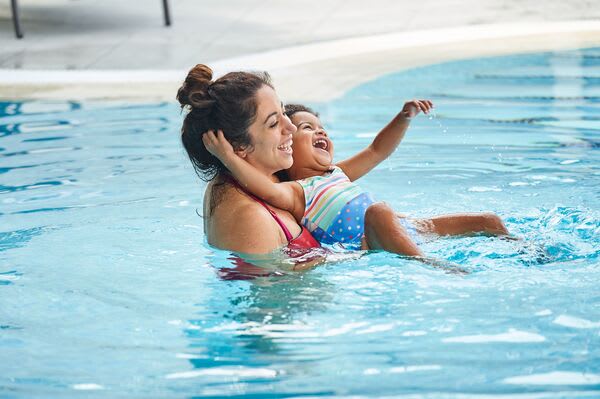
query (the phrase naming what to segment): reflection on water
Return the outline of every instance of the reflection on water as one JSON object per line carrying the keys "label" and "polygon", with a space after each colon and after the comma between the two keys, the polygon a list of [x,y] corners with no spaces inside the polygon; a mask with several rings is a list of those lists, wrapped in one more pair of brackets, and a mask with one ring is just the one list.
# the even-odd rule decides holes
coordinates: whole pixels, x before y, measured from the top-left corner
{"label": "reflection on water", "polygon": [[[231,292],[231,296],[221,298],[228,303],[222,319],[215,318],[216,325],[207,325],[205,321],[195,320],[191,322],[196,325],[202,325],[205,330],[215,331],[233,329],[243,343],[243,348],[254,348],[258,351],[266,353],[277,351],[275,343],[271,339],[270,334],[276,335],[274,326],[295,325],[298,316],[319,312],[326,312],[329,303],[334,299],[333,285],[320,277],[317,273],[304,273],[283,273],[266,277],[259,277],[241,282],[237,281],[229,283],[239,288]],[[207,337],[198,337],[204,340]]]}

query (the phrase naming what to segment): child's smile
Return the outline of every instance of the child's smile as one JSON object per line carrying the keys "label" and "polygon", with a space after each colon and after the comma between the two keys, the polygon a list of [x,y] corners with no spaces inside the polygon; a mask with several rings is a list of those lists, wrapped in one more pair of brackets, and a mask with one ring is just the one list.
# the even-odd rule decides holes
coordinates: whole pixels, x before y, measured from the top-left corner
{"label": "child's smile", "polygon": [[324,130],[318,117],[308,112],[298,112],[292,115],[291,119],[295,126],[297,126],[297,131],[293,134],[294,148],[293,156],[294,162],[293,168],[308,169],[321,172],[329,170],[333,161],[333,144]]}

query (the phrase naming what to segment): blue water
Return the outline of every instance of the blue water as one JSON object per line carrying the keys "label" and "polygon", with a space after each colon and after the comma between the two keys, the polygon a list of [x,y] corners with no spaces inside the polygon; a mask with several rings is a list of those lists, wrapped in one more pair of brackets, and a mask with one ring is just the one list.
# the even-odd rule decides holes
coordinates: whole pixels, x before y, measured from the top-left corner
{"label": "blue water", "polygon": [[389,75],[356,87],[338,100],[316,105],[335,142],[338,160],[360,149],[411,98],[431,98],[436,106],[435,117],[419,116],[396,153],[362,181],[363,185],[398,210],[419,217],[462,211],[494,211],[503,217],[510,231],[524,239],[516,242],[483,237],[435,240],[422,246],[429,255],[455,262],[471,272],[463,277],[389,254],[373,253],[358,259],[334,262],[303,273],[281,270],[280,275],[250,280],[226,280],[229,254],[206,246],[199,215],[204,187],[195,177],[177,138],[181,117],[172,103],[138,104],[95,102],[5,102],[0,104],[0,398],[119,397],[242,397],[265,398],[298,397],[500,397],[506,395],[537,398],[600,397],[600,200],[600,49],[583,50],[461,61],[420,68]]}

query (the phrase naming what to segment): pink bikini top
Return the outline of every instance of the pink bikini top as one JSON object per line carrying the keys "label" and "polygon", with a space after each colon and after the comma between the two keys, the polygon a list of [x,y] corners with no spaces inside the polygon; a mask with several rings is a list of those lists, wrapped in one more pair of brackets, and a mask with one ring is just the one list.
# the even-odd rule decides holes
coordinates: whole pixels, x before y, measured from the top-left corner
{"label": "pink bikini top", "polygon": [[[232,178],[228,178],[229,182],[260,204],[266,209],[281,228],[289,244],[284,249],[287,255],[291,258],[298,258],[303,257],[305,261],[310,260],[310,255],[311,249],[321,247],[319,243],[311,234],[308,230],[301,226],[301,232],[298,236],[294,238],[286,226],[272,209],[263,201],[257,197],[243,189],[239,183]],[[219,269],[219,275],[222,280],[250,280],[259,277],[271,276],[277,274],[250,263],[237,256],[234,256],[229,258],[235,266],[235,268],[223,268]]]}
{"label": "pink bikini top", "polygon": [[271,208],[262,200],[251,193],[247,192],[234,178],[228,178],[229,182],[238,188],[265,208],[281,228],[288,242],[287,248],[292,249],[303,249],[320,247],[319,243],[302,225],[300,234],[294,238],[291,234],[289,230],[283,222]]}

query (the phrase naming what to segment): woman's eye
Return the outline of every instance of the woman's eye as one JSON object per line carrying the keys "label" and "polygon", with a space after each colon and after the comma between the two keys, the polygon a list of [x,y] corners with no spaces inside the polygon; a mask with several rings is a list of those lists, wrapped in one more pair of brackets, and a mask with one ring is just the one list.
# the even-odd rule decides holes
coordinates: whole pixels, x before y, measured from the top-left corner
{"label": "woman's eye", "polygon": [[276,121],[268,127],[273,128],[277,126],[279,122],[277,121]]}

